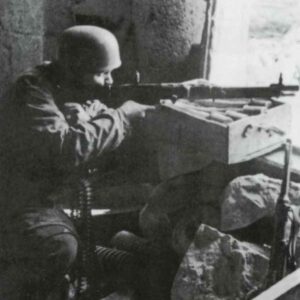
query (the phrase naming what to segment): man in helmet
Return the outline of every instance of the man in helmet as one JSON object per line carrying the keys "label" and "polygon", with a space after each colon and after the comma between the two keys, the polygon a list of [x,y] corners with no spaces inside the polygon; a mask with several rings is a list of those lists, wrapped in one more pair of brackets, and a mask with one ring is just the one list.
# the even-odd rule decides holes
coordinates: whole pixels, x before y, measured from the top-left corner
{"label": "man in helmet", "polygon": [[1,112],[1,183],[0,187],[1,197],[0,205],[2,214],[0,239],[1,244],[0,299],[34,299],[30,289],[35,292],[37,285],[41,288],[37,299],[45,299],[53,288],[58,284],[74,262],[77,255],[78,243],[77,234],[71,221],[48,196],[56,188],[70,175],[79,173],[92,164],[101,155],[117,148],[130,132],[132,122],[145,116],[146,111],[153,108],[129,100],[116,109],[109,108],[98,100],[93,99],[95,87],[109,86],[114,82],[110,73],[121,65],[118,43],[113,34],[106,30],[95,26],[75,26],[64,31],[60,39],[57,61],[38,66],[26,72],[17,79]]}

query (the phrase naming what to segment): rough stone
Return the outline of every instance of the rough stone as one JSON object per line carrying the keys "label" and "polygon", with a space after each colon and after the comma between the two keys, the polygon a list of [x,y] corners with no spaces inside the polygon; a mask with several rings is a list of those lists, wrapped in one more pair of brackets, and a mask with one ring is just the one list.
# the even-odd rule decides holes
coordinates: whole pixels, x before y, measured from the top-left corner
{"label": "rough stone", "polygon": [[206,5],[205,1],[193,1],[165,0],[158,2],[154,0],[150,1],[142,1],[134,0],[133,17],[136,23],[137,33],[137,41],[139,52],[139,61],[142,78],[146,81],[177,81],[189,78],[190,74],[181,68],[190,53],[193,44],[200,44],[204,22]]}
{"label": "rough stone", "polygon": [[26,0],[22,1],[12,0],[4,0],[0,2],[0,42],[1,46],[0,51],[0,62],[1,66],[0,85],[0,97],[3,98],[11,83],[19,73],[23,71],[29,67],[42,61],[44,24],[43,19],[44,14],[43,9],[44,1],[36,0]]}
{"label": "rough stone", "polygon": [[21,1],[15,0],[0,0],[0,22],[1,26],[0,30],[4,30],[17,33],[21,33],[31,35],[39,35],[43,33],[43,9],[44,1],[36,0],[25,0]]}
{"label": "rough stone", "polygon": [[[281,185],[281,180],[268,177],[262,174],[242,176],[235,179],[229,184],[224,193],[223,201],[221,211],[221,229],[227,231],[239,229],[248,226],[266,216],[272,216],[274,213],[277,200],[279,196]],[[291,182],[289,193],[289,197],[293,205],[300,205],[300,183]]]}
{"label": "rough stone", "polygon": [[72,9],[75,2],[74,0],[68,0],[64,1],[56,0],[44,0],[45,4],[44,5],[44,28],[45,26],[44,35],[44,50],[43,55],[46,60],[52,60],[55,58],[57,50],[57,38],[62,31],[71,26],[75,24],[75,18],[72,12]]}
{"label": "rough stone", "polygon": [[29,68],[33,66],[41,63],[43,59],[43,36],[29,36],[21,34],[12,34],[10,38],[11,43],[12,67],[14,78],[18,74]]}
{"label": "rough stone", "polygon": [[198,208],[189,210],[183,213],[183,214],[179,220],[175,225],[172,232],[172,245],[177,254],[183,257],[188,249],[190,245],[193,241],[197,229],[201,223],[208,224],[214,227],[219,228],[220,224],[220,213],[218,209],[212,206],[208,205],[200,205]]}
{"label": "rough stone", "polygon": [[6,32],[0,31],[0,42],[1,46],[0,51],[0,63],[1,67],[0,78],[0,87],[1,93],[0,91],[0,96],[2,96],[7,89],[8,88],[8,84],[11,79],[11,46],[9,42],[8,41],[9,36]]}
{"label": "rough stone", "polygon": [[1,91],[4,94],[10,84],[16,77],[20,73],[27,69],[33,65],[40,63],[42,60],[43,42],[43,38],[40,36],[33,36],[21,34],[0,32],[0,40],[2,47],[0,51],[0,60],[2,72],[0,77]]}
{"label": "rough stone", "polygon": [[74,24],[74,17],[72,13],[72,8],[74,4],[74,0],[63,0],[65,1],[57,0],[44,0],[45,4],[44,5],[44,14],[45,34],[60,34],[62,30],[63,30]]}
{"label": "rough stone", "polygon": [[201,225],[196,233],[194,241],[189,248],[179,268],[172,287],[172,300],[233,300],[242,299],[250,291],[262,283],[268,269],[269,253],[261,247],[248,243],[238,241],[231,236],[224,234],[209,226],[205,225]]}
{"label": "rough stone", "polygon": [[120,41],[123,58],[125,63],[123,77],[130,79],[134,70],[139,70],[141,74],[141,78],[143,82],[177,81],[190,78],[196,72],[192,68],[197,68],[200,58],[191,65],[189,69],[184,68],[184,64],[188,59],[194,46],[200,44],[205,18],[206,1],[180,0],[165,0],[161,1],[151,0],[105,0],[100,3],[96,0],[88,0],[75,6],[73,10],[75,14],[78,14],[98,16],[105,26],[113,31]]}

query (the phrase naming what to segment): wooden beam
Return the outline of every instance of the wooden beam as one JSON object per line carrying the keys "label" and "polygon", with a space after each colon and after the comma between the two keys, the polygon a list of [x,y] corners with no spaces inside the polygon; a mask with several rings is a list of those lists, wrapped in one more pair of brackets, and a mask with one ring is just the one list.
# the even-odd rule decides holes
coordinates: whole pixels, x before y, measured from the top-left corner
{"label": "wooden beam", "polygon": [[300,269],[297,269],[297,270],[283,278],[283,279],[279,281],[275,284],[251,300],[266,300],[266,299],[270,300],[274,300],[291,290],[295,287],[300,284]]}

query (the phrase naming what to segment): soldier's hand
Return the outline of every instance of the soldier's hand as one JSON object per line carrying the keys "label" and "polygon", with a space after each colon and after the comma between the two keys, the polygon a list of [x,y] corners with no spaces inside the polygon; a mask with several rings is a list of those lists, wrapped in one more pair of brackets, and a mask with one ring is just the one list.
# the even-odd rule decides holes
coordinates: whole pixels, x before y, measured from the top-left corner
{"label": "soldier's hand", "polygon": [[66,102],[68,103],[65,103],[62,109],[66,119],[69,124],[74,125],[79,122],[86,122],[90,120],[90,116],[86,113],[84,109],[80,104],[71,102]]}
{"label": "soldier's hand", "polygon": [[95,100],[87,100],[82,106],[88,115],[92,118],[96,117],[104,112],[109,108],[99,100],[97,99],[93,99]]}
{"label": "soldier's hand", "polygon": [[155,106],[145,105],[141,104],[131,100],[129,100],[125,102],[120,108],[128,118],[129,120],[133,120],[140,119],[145,117],[147,111],[151,111],[155,109]]}

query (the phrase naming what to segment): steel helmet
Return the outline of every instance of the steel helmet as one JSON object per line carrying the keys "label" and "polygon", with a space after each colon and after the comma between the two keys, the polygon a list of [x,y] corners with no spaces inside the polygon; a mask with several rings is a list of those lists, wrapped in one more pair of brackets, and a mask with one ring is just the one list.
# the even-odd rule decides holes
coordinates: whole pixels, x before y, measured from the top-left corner
{"label": "steel helmet", "polygon": [[108,30],[95,26],[83,25],[78,26],[74,26],[67,29],[62,33],[59,43],[58,55],[58,59],[61,63],[68,64],[68,66],[72,71],[95,72],[110,71],[119,67],[120,67],[121,63],[119,47],[116,37]]}

